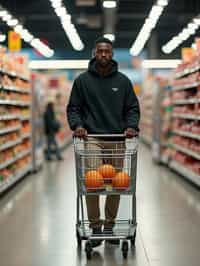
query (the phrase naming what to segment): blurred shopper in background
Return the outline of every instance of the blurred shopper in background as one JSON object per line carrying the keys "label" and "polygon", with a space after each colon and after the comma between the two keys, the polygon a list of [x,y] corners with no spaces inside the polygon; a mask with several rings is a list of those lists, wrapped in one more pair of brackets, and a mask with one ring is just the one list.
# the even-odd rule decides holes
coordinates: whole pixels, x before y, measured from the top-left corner
{"label": "blurred shopper in background", "polygon": [[46,109],[44,115],[44,120],[46,139],[47,143],[46,158],[48,160],[52,160],[52,155],[55,154],[58,160],[62,160],[62,158],[60,150],[56,140],[56,134],[59,130],[60,129],[60,125],[59,121],[56,120],[54,109],[54,106],[52,102],[49,102],[46,107]]}
{"label": "blurred shopper in background", "polygon": [[[94,58],[90,61],[88,70],[80,75],[74,82],[67,110],[69,124],[76,137],[87,139],[87,134],[125,134],[126,137],[134,137],[139,131],[138,126],[140,115],[139,104],[130,81],[126,76],[118,71],[118,63],[112,59],[113,55],[113,49],[112,42],[108,39],[104,38],[100,38],[95,42]],[[94,195],[90,195],[86,197],[88,216],[90,222],[90,226],[93,230],[93,234],[102,234],[102,222],[100,219],[99,196]],[[119,195],[109,195],[106,200],[105,209],[104,233],[108,232],[112,234],[112,229],[115,223],[115,219],[117,215],[120,199]],[[93,160],[86,162],[88,170],[93,168]],[[101,240],[93,240],[92,243],[93,247],[97,246],[101,244]],[[122,148],[117,143],[108,149],[114,149],[118,150]],[[98,142],[94,149],[103,149],[107,144],[103,148]],[[110,244],[119,244],[119,240],[110,240]],[[118,166],[123,167],[123,158],[118,164]]]}

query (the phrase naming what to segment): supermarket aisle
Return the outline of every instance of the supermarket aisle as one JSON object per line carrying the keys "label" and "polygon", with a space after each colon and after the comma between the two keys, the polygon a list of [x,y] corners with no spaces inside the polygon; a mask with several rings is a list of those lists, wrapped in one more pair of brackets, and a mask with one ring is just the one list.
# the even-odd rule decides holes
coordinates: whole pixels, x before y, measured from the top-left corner
{"label": "supermarket aisle", "polygon": [[123,261],[119,247],[108,246],[97,249],[91,262],[86,262],[85,253],[77,250],[74,234],[75,208],[75,189],[74,168],[72,160],[73,151],[71,147],[65,152],[65,162],[55,162],[46,165],[40,173],[24,180],[14,189],[0,200],[0,266],[29,266],[98,265],[110,266],[115,265],[149,266],[199,266],[200,255],[199,251],[200,241],[200,232],[199,228],[200,216],[200,192],[164,168],[153,166],[150,153],[146,147],[142,146],[140,152],[138,179],[138,231],[136,253],[130,251],[127,262]]}

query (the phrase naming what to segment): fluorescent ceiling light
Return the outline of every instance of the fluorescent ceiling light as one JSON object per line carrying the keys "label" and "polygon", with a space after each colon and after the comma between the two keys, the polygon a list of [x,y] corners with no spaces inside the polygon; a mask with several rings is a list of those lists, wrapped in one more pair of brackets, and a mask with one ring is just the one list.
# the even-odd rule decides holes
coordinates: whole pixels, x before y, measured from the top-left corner
{"label": "fluorescent ceiling light", "polygon": [[16,26],[18,24],[18,20],[16,19],[12,19],[7,22],[8,26]]}
{"label": "fluorescent ceiling light", "polygon": [[200,25],[200,18],[194,18],[193,20],[195,24]]}
{"label": "fluorescent ceiling light", "polygon": [[188,28],[188,31],[190,35],[193,35],[195,32],[195,30],[191,28]]}
{"label": "fluorescent ceiling light", "polygon": [[2,17],[3,22],[4,21],[8,21],[11,20],[12,16],[10,14],[6,14],[6,15]]}
{"label": "fluorescent ceiling light", "polygon": [[3,17],[9,13],[5,10],[0,10],[0,17]]}
{"label": "fluorescent ceiling light", "polygon": [[168,3],[168,1],[162,0],[157,0],[155,5],[153,5],[148,16],[145,20],[145,22],[140,31],[137,37],[130,50],[130,53],[134,56],[136,56],[141,52],[150,36],[152,31],[155,27],[164,9],[164,8]]}
{"label": "fluorescent ceiling light", "polygon": [[162,47],[162,51],[165,53],[170,53],[175,49],[183,42],[188,39],[191,35],[194,35],[196,31],[200,26],[200,17],[198,16],[194,18],[193,18],[191,22],[189,22],[185,28],[178,34],[177,35],[177,36],[180,40],[174,43],[175,44],[171,46],[171,41],[173,44],[173,41],[172,41],[176,36],[174,37],[169,41]]}
{"label": "fluorescent ceiling light", "polygon": [[50,2],[55,3],[62,3],[62,0],[50,0]]}
{"label": "fluorescent ceiling light", "polygon": [[66,15],[66,9],[63,7],[58,7],[60,8],[56,8],[55,11],[58,16],[61,17]]}
{"label": "fluorescent ceiling light", "polygon": [[17,34],[22,34],[24,30],[23,26],[18,24],[16,27],[14,27],[15,32],[19,33]]}
{"label": "fluorescent ceiling light", "polygon": [[104,34],[104,37],[108,39],[113,42],[115,39],[115,35],[113,34]]}
{"label": "fluorescent ceiling light", "polygon": [[6,39],[6,35],[4,34],[0,34],[0,42],[4,42]]}
{"label": "fluorescent ceiling light", "polygon": [[60,20],[60,22],[71,44],[75,50],[79,51],[84,49],[84,45],[80,38],[74,25],[74,24],[71,23],[71,16],[72,15],[68,14],[66,7],[63,5],[62,0],[50,0],[50,1],[54,7],[56,7],[54,11],[56,13]]}
{"label": "fluorescent ceiling light", "polygon": [[32,60],[34,61],[30,61],[29,65],[30,69],[67,69],[87,69],[88,67],[89,60]]}
{"label": "fluorescent ceiling light", "polygon": [[163,7],[156,5],[154,6],[153,6],[151,11],[149,15],[149,18],[159,17],[163,10]]}
{"label": "fluorescent ceiling light", "polygon": [[71,15],[65,14],[65,15],[61,17],[63,23],[64,22],[71,22]]}
{"label": "fluorescent ceiling light", "polygon": [[117,4],[116,1],[110,1],[104,0],[103,5],[104,8],[116,8]]}
{"label": "fluorescent ceiling light", "polygon": [[167,69],[170,68],[176,68],[179,63],[181,63],[181,60],[177,59],[160,60],[156,60],[157,59],[153,60],[143,60],[142,65],[145,68],[154,68],[158,69],[163,68]]}
{"label": "fluorescent ceiling light", "polygon": [[164,6],[163,7],[168,5],[168,0],[158,0],[157,4],[160,6]]}
{"label": "fluorescent ceiling light", "polygon": [[188,28],[194,29],[194,30],[198,29],[199,26],[197,24],[193,23],[189,23],[188,26]]}
{"label": "fluorescent ceiling light", "polygon": [[[44,56],[47,57],[51,57],[54,53],[54,51],[44,44],[38,39],[34,38],[34,36],[25,28],[20,24],[18,24],[18,20],[11,15],[7,10],[0,10],[0,16],[1,20],[5,21],[8,26],[13,28],[13,30],[21,36],[25,42],[30,43],[30,45],[34,47],[37,50]],[[34,45],[32,45],[32,42],[34,39],[38,41],[34,42]]]}
{"label": "fluorescent ceiling light", "polygon": [[60,2],[54,2],[53,1],[52,6],[54,9],[58,8],[62,6],[62,3]]}

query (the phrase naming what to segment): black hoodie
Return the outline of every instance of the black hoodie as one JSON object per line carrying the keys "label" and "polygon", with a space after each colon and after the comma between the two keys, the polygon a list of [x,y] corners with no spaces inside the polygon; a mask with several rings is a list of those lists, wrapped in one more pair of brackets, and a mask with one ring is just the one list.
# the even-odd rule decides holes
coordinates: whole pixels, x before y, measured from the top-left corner
{"label": "black hoodie", "polygon": [[87,130],[89,134],[112,134],[123,133],[126,128],[133,128],[137,130],[140,116],[139,104],[136,96],[133,90],[130,80],[123,74],[119,72],[117,63],[112,59],[112,71],[106,76],[100,76],[96,69],[96,59],[94,58],[90,61],[88,70],[80,75],[74,82],[67,110],[68,121],[71,129],[74,130],[78,127],[83,127]]}

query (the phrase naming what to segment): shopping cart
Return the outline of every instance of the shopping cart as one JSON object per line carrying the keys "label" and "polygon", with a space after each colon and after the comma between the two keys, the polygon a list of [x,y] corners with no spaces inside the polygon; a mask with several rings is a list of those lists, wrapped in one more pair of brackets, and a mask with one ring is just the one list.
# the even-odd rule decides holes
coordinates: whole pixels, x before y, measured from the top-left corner
{"label": "shopping cart", "polygon": [[[77,193],[77,210],[76,233],[78,246],[81,247],[82,241],[86,239],[85,250],[88,259],[91,259],[92,251],[93,250],[91,240],[112,240],[117,239],[122,240],[121,248],[123,257],[127,258],[129,246],[128,240],[133,248],[135,246],[136,230],[137,225],[136,220],[136,183],[137,161],[137,154],[138,140],[137,138],[127,139],[122,135],[111,135],[88,135],[87,140],[81,140],[78,138],[74,138],[75,163],[76,167]],[[92,230],[89,225],[89,221],[85,218],[83,197],[90,195],[128,195],[131,203],[130,206],[130,216],[127,220],[116,219],[114,228],[110,233],[108,232],[97,235],[92,234]],[[98,186],[96,187],[91,187],[86,180],[87,173],[90,171],[97,171],[102,164],[108,164],[113,166],[117,172],[123,172],[129,179],[127,184],[127,178],[123,186],[123,178],[118,182],[113,183],[114,178],[113,176],[112,180],[106,179],[102,182],[97,182]]]}

